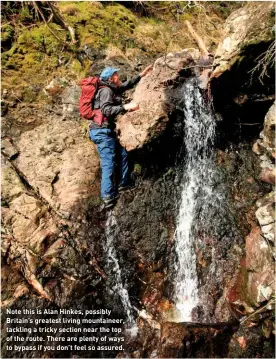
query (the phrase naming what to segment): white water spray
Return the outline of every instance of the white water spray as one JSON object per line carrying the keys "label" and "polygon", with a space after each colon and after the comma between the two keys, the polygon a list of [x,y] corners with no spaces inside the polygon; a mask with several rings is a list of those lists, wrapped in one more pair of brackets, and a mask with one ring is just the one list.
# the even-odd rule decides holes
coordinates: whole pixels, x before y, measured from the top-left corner
{"label": "white water spray", "polygon": [[118,234],[119,228],[115,217],[112,211],[109,211],[107,220],[105,233],[106,237],[107,263],[108,275],[113,276],[115,286],[111,289],[120,297],[122,305],[127,316],[127,322],[126,331],[132,336],[136,336],[138,329],[134,317],[132,313],[132,306],[129,297],[128,291],[123,284],[121,271],[115,247],[114,246],[114,240]]}
{"label": "white water spray", "polygon": [[198,303],[198,282],[196,266],[196,257],[194,245],[194,236],[195,222],[198,211],[207,203],[210,198],[213,173],[212,148],[215,132],[215,120],[205,103],[201,93],[196,84],[196,79],[190,79],[183,86],[183,106],[185,126],[184,142],[185,152],[181,193],[181,199],[175,234],[176,253],[175,270],[176,275],[175,280],[175,300],[177,311],[177,321],[192,321],[192,310]]}

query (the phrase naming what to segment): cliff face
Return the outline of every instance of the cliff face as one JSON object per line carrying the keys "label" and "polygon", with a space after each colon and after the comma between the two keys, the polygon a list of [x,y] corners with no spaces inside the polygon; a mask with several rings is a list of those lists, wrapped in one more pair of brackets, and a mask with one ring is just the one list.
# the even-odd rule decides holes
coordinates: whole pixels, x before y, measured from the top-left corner
{"label": "cliff face", "polygon": [[[273,193],[275,174],[273,163],[275,156],[274,140],[275,112],[272,63],[266,63],[266,75],[262,77],[263,63],[255,70],[259,55],[264,52],[269,55],[273,41],[271,21],[273,3],[259,2],[246,5],[232,14],[225,23],[224,36],[217,49],[210,83],[215,111],[219,113],[215,149],[215,159],[218,176],[214,185],[216,191],[225,193],[226,216],[222,219],[222,208],[212,214],[221,221],[214,224],[214,237],[203,237],[198,230],[195,248],[202,303],[195,314],[199,322],[204,322],[211,327],[166,322],[173,307],[173,275],[171,271],[174,255],[176,220],[178,212],[184,163],[187,155],[183,146],[184,124],[182,104],[183,84],[195,71],[180,77],[177,70],[188,53],[197,62],[200,54],[187,42],[166,56],[158,57],[160,50],[119,51],[109,48],[93,53],[91,46],[82,50],[83,64],[99,69],[106,65],[120,66],[126,75],[135,74],[147,60],[155,60],[153,72],[141,80],[135,91],[127,94],[140,104],[140,110],[118,117],[117,126],[120,141],[130,152],[130,161],[136,178],[137,188],[121,195],[113,212],[116,222],[114,245],[116,249],[123,282],[129,293],[132,305],[139,309],[138,325],[141,333],[127,343],[130,356],[191,357],[203,356],[248,357],[256,356],[267,357],[272,355],[272,315],[274,284],[274,259],[273,248],[275,219]],[[101,210],[99,197],[100,179],[100,165],[96,147],[88,138],[87,123],[79,118],[77,106],[80,90],[75,81],[79,73],[75,59],[71,63],[68,59],[67,66],[58,68],[53,81],[37,85],[44,98],[33,103],[26,103],[26,93],[22,93],[22,87],[9,84],[3,89],[2,160],[2,294],[3,308],[31,307],[40,306],[47,308],[66,307],[116,307],[119,314],[124,310],[120,300],[108,292],[117,284],[106,264],[107,220],[110,215]],[[93,43],[100,41],[97,32],[89,27],[89,18],[83,18],[83,4],[60,4],[62,13],[67,22],[74,22],[83,47],[94,31]],[[120,31],[128,34],[148,19],[138,19],[121,5],[115,5],[120,22],[125,20],[126,24]],[[21,39],[7,57],[6,71],[12,71],[16,78],[20,55],[27,62],[23,46],[27,40]],[[110,21],[109,9],[100,4],[92,4],[99,13],[107,9],[105,21]],[[136,33],[136,42],[155,40],[144,34]],[[227,322],[223,327],[216,327],[217,322]],[[219,344],[221,340],[228,344],[221,348]],[[11,43],[6,39],[5,46],[10,47]],[[40,53],[41,49],[33,49],[33,53]],[[17,69],[10,63],[17,61]]]}

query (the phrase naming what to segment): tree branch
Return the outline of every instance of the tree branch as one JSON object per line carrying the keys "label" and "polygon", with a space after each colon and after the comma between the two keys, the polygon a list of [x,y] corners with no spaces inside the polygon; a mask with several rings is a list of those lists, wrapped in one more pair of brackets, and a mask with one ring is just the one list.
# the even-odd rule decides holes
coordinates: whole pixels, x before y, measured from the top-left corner
{"label": "tree branch", "polygon": [[54,18],[57,23],[63,28],[68,31],[69,31],[70,36],[73,44],[75,44],[76,43],[75,32],[73,28],[66,23],[64,21],[56,7],[53,5],[51,1],[47,1],[47,3],[49,6],[52,12]]}
{"label": "tree branch", "polygon": [[32,1],[32,3],[34,7],[37,14],[39,14],[46,25],[49,29],[50,31],[57,40],[62,42],[62,41],[49,26],[43,14],[43,13],[37,4],[36,1]]}
{"label": "tree branch", "polygon": [[202,53],[203,55],[207,56],[209,55],[209,51],[208,51],[206,46],[202,39],[194,29],[191,24],[187,19],[185,22],[185,23],[191,35],[194,39],[197,44],[197,45],[199,49]]}

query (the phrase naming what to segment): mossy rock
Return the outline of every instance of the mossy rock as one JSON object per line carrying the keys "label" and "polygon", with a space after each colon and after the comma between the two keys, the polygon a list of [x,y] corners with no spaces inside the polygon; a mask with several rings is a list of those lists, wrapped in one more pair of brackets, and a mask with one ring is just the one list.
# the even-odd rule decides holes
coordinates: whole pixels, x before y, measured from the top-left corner
{"label": "mossy rock", "polygon": [[[44,25],[44,24],[38,27],[34,27],[32,30],[26,29],[24,30],[19,37],[17,42],[19,46],[19,50],[23,48],[23,51],[27,49],[39,51],[45,54],[50,55],[54,54],[62,50],[64,46],[64,42],[66,41],[66,32],[62,31],[61,27],[55,24]],[[54,32],[56,35],[55,37]]]}
{"label": "mossy rock", "polygon": [[115,42],[119,40],[122,45],[129,37],[133,32],[137,21],[134,15],[127,9],[123,6],[118,4],[113,4],[102,7],[97,3],[75,2],[60,2],[58,6],[66,22],[75,28],[77,37],[79,41],[79,45],[82,46],[85,44],[93,45],[91,46],[98,48],[102,46],[106,46],[111,42]]}
{"label": "mossy rock", "polygon": [[1,28],[1,44],[2,48],[7,50],[11,45],[14,38],[14,29],[11,25],[7,24],[3,24]]}

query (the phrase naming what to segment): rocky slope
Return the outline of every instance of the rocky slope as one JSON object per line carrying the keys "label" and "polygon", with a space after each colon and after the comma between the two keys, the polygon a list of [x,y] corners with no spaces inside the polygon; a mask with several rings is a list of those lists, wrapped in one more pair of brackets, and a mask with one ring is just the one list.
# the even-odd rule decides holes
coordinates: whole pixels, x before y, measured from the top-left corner
{"label": "rocky slope", "polygon": [[[144,310],[151,319],[138,318],[140,333],[135,341],[129,340],[127,349],[129,357],[199,357],[203,355],[230,357],[269,357],[273,355],[272,334],[273,330],[272,311],[274,300],[274,230],[275,220],[273,190],[275,171],[273,163],[275,157],[274,138],[275,121],[273,99],[274,89],[271,76],[274,65],[266,64],[267,76],[259,78],[262,74],[262,67],[248,75],[253,68],[259,55],[270,50],[273,39],[271,20],[273,3],[259,3],[247,5],[235,11],[226,21],[224,36],[217,49],[211,83],[215,111],[220,113],[216,143],[217,168],[220,174],[217,189],[227,192],[227,208],[231,213],[232,222],[221,221],[217,226],[222,230],[216,237],[197,241],[197,267],[207,316],[198,314],[199,319],[208,326],[165,322],[172,305],[170,264],[174,248],[174,239],[183,157],[183,115],[179,105],[182,83],[195,72],[178,75],[178,70],[189,53],[195,64],[199,60],[200,52],[191,48],[171,53],[156,59],[153,72],[140,82],[132,96],[141,105],[138,111],[119,117],[117,125],[121,142],[130,152],[130,159],[137,178],[138,188],[121,196],[114,211],[119,231],[115,241],[119,263],[133,305]],[[114,285],[112,276],[105,272],[106,214],[101,210],[99,201],[100,167],[96,148],[88,138],[85,121],[80,121],[77,109],[79,89],[75,82],[78,72],[72,69],[73,63],[69,61],[70,66],[58,69],[59,77],[43,85],[45,102],[27,103],[21,86],[4,86],[3,99],[2,148],[2,296],[3,308],[31,307],[40,306],[47,308],[63,307],[90,308],[101,306],[114,307],[121,313],[121,303],[108,294],[108,287]],[[140,62],[157,56],[158,51],[141,54],[130,63],[124,52],[106,53],[93,59],[94,69],[110,64],[123,67],[125,74],[135,74],[141,67]],[[84,20],[81,5],[60,5],[64,18],[75,22],[80,35],[84,37],[93,33],[88,25],[82,33],[81,25]],[[4,71],[17,71],[10,62],[19,61],[24,52],[25,40],[17,43],[16,51],[9,54]],[[127,16],[126,26],[120,30],[128,32],[142,19],[134,19],[133,14],[120,5],[114,5],[119,16]],[[178,43],[181,49],[190,47],[190,42]],[[73,76],[60,76],[71,70]],[[4,72],[4,85],[9,78]],[[222,340],[227,344],[223,348],[219,345]],[[49,357],[63,354],[52,352]],[[87,353],[77,353],[81,356],[88,357]],[[261,13],[263,21],[256,21]],[[7,358],[14,353],[3,353]],[[144,34],[143,41],[151,39]],[[103,5],[97,4],[100,13]],[[87,66],[92,64],[85,58]],[[43,86],[39,83],[39,94]]]}

